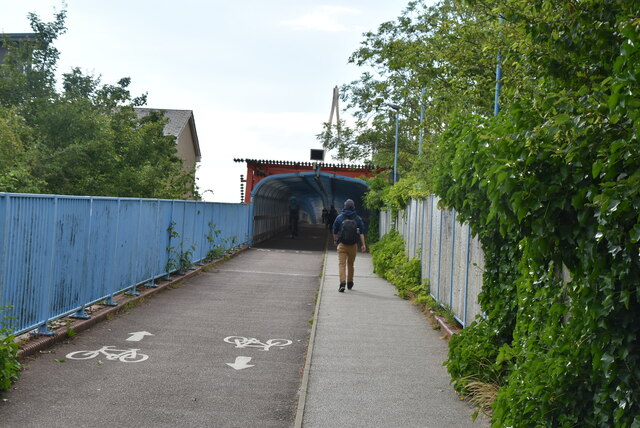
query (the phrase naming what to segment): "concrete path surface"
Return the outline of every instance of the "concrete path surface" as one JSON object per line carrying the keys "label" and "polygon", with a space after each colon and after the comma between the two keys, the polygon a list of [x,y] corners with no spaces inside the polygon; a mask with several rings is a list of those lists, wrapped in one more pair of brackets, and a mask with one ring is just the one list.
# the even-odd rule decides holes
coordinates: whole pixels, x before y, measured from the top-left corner
{"label": "concrete path surface", "polygon": [[10,391],[0,393],[0,428],[91,426],[95,427],[362,427],[484,427],[486,422],[471,423],[472,408],[455,395],[442,362],[446,359],[447,343],[414,306],[394,295],[395,287],[373,274],[370,255],[357,254],[355,288],[338,294],[337,256],[332,246],[325,257],[326,230],[304,227],[296,240],[284,235],[242,253],[216,267],[158,293],[127,312],[99,324],[26,360],[22,377]]}
{"label": "concrete path surface", "polygon": [[442,364],[447,358],[447,344],[416,307],[394,295],[396,290],[392,285],[374,274],[370,255],[359,253],[356,259],[354,289],[338,293],[337,256],[334,250],[328,254],[317,319],[303,417],[296,422],[306,428],[335,427],[408,427],[439,428],[483,427],[489,424],[480,417],[473,423],[471,417],[473,410],[469,404],[460,400],[453,391],[448,374]]}
{"label": "concrete path surface", "polygon": [[[322,251],[284,249],[249,249],[209,271],[190,279],[180,286],[157,294],[128,312],[96,325],[64,343],[59,344],[26,361],[22,376],[10,391],[0,394],[0,428],[47,427],[275,427],[290,427],[294,423],[302,369],[304,365],[323,259]],[[319,234],[320,244],[315,247],[324,248],[323,233]]]}

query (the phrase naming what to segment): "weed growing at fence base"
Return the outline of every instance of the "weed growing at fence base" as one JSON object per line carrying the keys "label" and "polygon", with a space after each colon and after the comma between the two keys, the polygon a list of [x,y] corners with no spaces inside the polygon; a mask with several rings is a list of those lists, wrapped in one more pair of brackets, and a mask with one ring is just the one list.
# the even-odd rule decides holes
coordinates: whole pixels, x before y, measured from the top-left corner
{"label": "weed growing at fence base", "polygon": [[397,231],[392,230],[371,247],[374,269],[377,274],[393,283],[398,291],[398,296],[405,299],[412,295],[425,294],[421,286],[421,264],[418,258],[409,260],[404,251],[404,244],[402,238]]}
{"label": "weed growing at fence base", "polygon": [[404,253],[405,245],[398,231],[392,230],[371,247],[374,269],[377,274],[394,284],[398,292],[398,296],[404,299],[412,299],[412,303],[427,309],[432,314],[442,317],[451,325],[459,325],[451,309],[435,301],[430,294],[429,284],[427,280],[423,282],[421,278],[421,263],[419,258],[409,259]]}
{"label": "weed growing at fence base", "polygon": [[404,252],[404,244],[402,238],[397,231],[393,230],[385,235],[376,243],[371,246],[372,258],[375,272],[395,285],[401,298],[407,298],[409,289],[421,283],[421,267],[419,259],[409,260]]}
{"label": "weed growing at fence base", "polygon": [[[185,251],[184,242],[180,242],[179,247],[179,251],[176,252],[174,247],[172,246],[167,247],[167,251],[169,255],[168,261],[165,267],[166,272],[169,273],[176,271],[179,275],[183,274],[193,266],[191,261],[193,253],[196,248],[194,243]],[[179,234],[174,228],[176,222],[171,222],[167,230],[170,239],[176,239],[181,238]]]}
{"label": "weed growing at fence base", "polygon": [[15,337],[11,333],[11,331],[8,327],[11,317],[2,314],[9,309],[6,307],[0,307],[0,386],[0,390],[6,390],[10,388],[12,383],[19,378],[21,365],[17,360],[18,344],[14,342]]}

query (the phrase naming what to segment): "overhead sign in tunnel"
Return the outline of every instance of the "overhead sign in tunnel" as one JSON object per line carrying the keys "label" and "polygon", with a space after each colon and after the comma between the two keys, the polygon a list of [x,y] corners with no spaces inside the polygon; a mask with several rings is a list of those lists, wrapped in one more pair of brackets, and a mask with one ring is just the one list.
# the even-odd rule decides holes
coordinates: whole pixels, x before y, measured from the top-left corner
{"label": "overhead sign in tunnel", "polygon": [[363,198],[369,186],[362,178],[369,177],[385,169],[371,166],[359,166],[301,162],[303,163],[246,160],[248,167],[247,180],[247,193],[245,201],[251,203],[252,234],[254,243],[264,240],[287,228],[289,220],[289,201],[294,196],[299,202],[301,220],[312,224],[321,223],[323,207],[329,210],[334,206],[339,213],[346,199],[354,200],[359,214],[364,218],[369,216],[363,205]]}

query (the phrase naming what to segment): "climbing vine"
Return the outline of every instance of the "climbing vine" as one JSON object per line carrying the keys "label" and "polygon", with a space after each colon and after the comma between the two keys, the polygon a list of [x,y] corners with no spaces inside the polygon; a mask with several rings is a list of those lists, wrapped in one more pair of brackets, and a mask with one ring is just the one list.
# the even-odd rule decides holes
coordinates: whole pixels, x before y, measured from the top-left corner
{"label": "climbing vine", "polygon": [[533,90],[522,98],[512,89],[512,101],[495,118],[458,114],[440,139],[440,162],[436,169],[436,190],[445,205],[456,209],[460,217],[468,221],[482,242],[486,263],[480,303],[486,315],[451,340],[448,367],[458,389],[466,391],[470,380],[496,383],[499,388],[493,407],[493,426],[555,426],[640,427],[640,290],[637,280],[640,274],[640,108],[640,20],[631,2],[596,1],[564,4],[538,1],[511,11],[505,20],[525,22],[526,41],[510,59],[531,71]]}

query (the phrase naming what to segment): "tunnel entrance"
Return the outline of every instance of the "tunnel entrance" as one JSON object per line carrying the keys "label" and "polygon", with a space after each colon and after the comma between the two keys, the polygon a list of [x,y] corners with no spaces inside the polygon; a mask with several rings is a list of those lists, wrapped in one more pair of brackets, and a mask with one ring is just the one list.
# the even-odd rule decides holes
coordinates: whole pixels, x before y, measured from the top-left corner
{"label": "tunnel entrance", "polygon": [[279,250],[304,251],[324,251],[329,243],[329,248],[333,247],[332,242],[329,242],[329,230],[321,224],[315,224],[301,223],[299,226],[299,235],[293,239],[287,229],[282,231],[273,236],[254,245],[255,248]]}
{"label": "tunnel entrance", "polygon": [[[289,201],[293,196],[298,200],[300,208],[300,225],[310,236],[321,231],[326,231],[322,224],[322,211],[324,207],[329,211],[333,205],[339,214],[346,199],[354,200],[358,214],[368,223],[369,213],[363,206],[363,199],[369,185],[362,179],[318,171],[309,171],[272,175],[264,178],[252,189],[251,196],[250,232],[255,246],[269,239],[287,235],[289,224]],[[303,247],[301,236],[297,239]]]}

